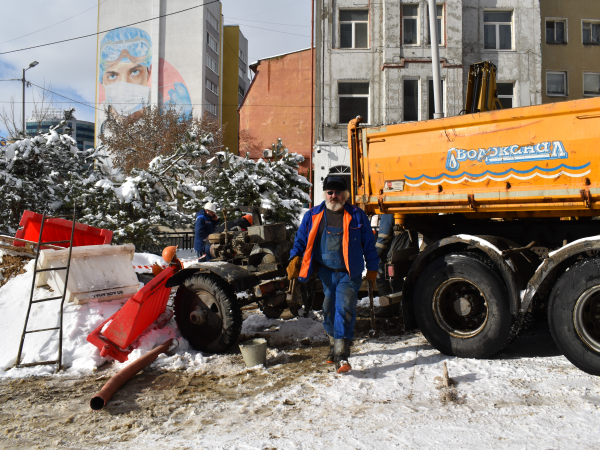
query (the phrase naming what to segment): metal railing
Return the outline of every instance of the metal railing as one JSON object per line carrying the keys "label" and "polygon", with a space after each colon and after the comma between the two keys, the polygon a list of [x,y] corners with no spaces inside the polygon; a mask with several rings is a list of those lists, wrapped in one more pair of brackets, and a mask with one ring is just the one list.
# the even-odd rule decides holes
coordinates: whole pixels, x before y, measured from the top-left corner
{"label": "metal railing", "polygon": [[192,232],[184,232],[164,233],[160,235],[163,238],[168,242],[168,245],[177,245],[179,250],[193,249],[195,241],[195,232],[191,231]]}

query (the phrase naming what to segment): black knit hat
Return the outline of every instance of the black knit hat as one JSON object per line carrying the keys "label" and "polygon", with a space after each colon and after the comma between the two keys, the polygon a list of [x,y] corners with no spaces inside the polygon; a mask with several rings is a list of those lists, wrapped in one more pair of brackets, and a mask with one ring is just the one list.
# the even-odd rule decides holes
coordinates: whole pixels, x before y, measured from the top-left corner
{"label": "black knit hat", "polygon": [[323,185],[324,190],[332,190],[345,191],[348,189],[345,181],[343,177],[335,176],[329,176],[325,178]]}

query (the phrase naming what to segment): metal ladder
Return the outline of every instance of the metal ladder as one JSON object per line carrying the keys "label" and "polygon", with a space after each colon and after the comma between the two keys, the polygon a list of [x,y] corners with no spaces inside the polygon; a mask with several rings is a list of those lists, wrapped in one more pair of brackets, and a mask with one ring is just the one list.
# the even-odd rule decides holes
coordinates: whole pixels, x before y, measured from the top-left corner
{"label": "metal ladder", "polygon": [[[27,313],[20,342],[18,354],[15,367],[19,368],[43,365],[50,365],[57,364],[57,371],[62,370],[62,346],[63,324],[63,310],[67,289],[74,235],[76,210],[74,201],[72,216],[66,215],[47,217],[45,210],[42,217],[40,232],[35,259],[34,270],[29,302]],[[21,364],[21,358],[25,337],[27,334],[53,330],[59,330],[58,349],[58,358],[55,360],[43,361]],[[49,328],[27,331],[27,327],[30,315],[32,305],[38,303],[49,301],[61,299],[60,310],[60,319],[59,326]],[[36,278],[37,274],[41,272],[53,271],[66,270],[64,286],[62,295],[37,300],[33,300]],[[59,267],[42,269],[38,269],[38,262],[41,246],[48,245],[64,244],[69,242],[69,250],[66,267]],[[42,239],[45,220],[55,218],[68,218],[72,218],[71,240],[47,242],[42,242]]]}

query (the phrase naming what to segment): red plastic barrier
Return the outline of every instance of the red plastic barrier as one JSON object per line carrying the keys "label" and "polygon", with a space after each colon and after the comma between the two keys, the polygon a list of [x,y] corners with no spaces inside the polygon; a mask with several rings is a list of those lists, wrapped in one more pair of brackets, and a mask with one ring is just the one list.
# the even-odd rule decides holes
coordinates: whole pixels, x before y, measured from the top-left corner
{"label": "red plastic barrier", "polygon": [[[172,288],[165,287],[166,281],[173,275],[175,268],[169,267],[164,270],[129,299],[121,309],[103,323],[87,337],[87,340],[100,349],[102,357],[108,355],[122,362],[126,361],[129,353],[134,349],[130,345],[165,311],[169,296]],[[101,331],[110,320],[110,323],[103,332]]]}
{"label": "red plastic barrier", "polygon": [[[109,230],[94,227],[76,222],[75,227],[75,233],[73,246],[81,246],[111,244],[113,232]],[[41,228],[42,215],[31,211],[25,210],[19,224],[22,229],[18,230],[15,237],[29,241],[38,242]],[[61,219],[46,219],[44,226],[44,232],[42,238],[42,242],[48,242],[70,240],[72,225],[72,221]],[[15,241],[12,245],[17,246],[24,247],[26,243]],[[56,244],[62,247],[68,248],[68,243]]]}

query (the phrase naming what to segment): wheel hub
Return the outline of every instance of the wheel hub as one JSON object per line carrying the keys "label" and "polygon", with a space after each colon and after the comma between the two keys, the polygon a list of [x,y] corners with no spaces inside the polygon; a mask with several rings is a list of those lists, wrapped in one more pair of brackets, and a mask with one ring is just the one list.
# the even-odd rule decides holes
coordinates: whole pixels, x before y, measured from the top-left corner
{"label": "wheel hub", "polygon": [[582,341],[589,347],[596,352],[600,352],[600,285],[589,289],[580,296],[575,305],[573,313],[573,320],[576,331]]}
{"label": "wheel hub", "polygon": [[472,300],[472,296],[465,296],[455,300],[454,304],[454,308],[456,312],[459,316],[468,316],[471,312],[473,308]]}
{"label": "wheel hub", "polygon": [[432,306],[435,319],[439,326],[451,336],[459,338],[470,338],[480,333],[486,325],[488,317],[488,305],[487,300],[479,288],[471,282],[463,278],[453,278],[447,280],[439,286],[434,295]]}

